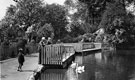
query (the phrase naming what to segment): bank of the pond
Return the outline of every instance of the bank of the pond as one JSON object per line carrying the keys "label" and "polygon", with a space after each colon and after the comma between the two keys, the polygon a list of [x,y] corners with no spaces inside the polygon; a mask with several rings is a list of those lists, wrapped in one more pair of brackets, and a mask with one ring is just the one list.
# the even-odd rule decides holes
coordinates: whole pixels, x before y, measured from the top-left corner
{"label": "bank of the pond", "polygon": [[38,65],[37,70],[36,68],[30,76],[29,76],[27,80],[38,80],[38,79],[43,71],[45,70],[45,67],[42,65]]}

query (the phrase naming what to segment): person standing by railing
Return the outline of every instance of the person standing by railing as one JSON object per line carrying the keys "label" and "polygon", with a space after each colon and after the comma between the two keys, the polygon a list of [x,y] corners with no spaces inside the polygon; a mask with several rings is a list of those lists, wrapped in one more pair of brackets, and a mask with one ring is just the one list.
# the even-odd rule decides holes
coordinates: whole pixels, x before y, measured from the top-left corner
{"label": "person standing by railing", "polygon": [[56,43],[57,44],[58,44],[62,43],[60,39],[58,39]]}
{"label": "person standing by railing", "polygon": [[52,43],[52,39],[49,37],[48,36],[47,45],[53,44]]}
{"label": "person standing by railing", "polygon": [[44,47],[47,43],[46,39],[44,38],[46,37],[42,37],[41,42],[40,40],[38,49],[39,53],[39,64],[41,64],[41,51],[42,47]]}

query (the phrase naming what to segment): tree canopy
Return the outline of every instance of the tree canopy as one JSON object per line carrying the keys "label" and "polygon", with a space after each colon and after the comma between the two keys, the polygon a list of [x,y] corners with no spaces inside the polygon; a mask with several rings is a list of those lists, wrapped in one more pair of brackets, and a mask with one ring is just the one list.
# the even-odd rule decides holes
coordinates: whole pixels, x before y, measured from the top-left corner
{"label": "tree canopy", "polygon": [[[16,5],[11,5],[11,6],[7,8],[7,11],[5,17],[1,20],[0,25],[0,29],[2,30],[2,34],[6,35],[8,34],[4,32],[8,30],[8,29],[12,29],[14,33],[18,32],[18,30],[23,29],[24,32],[28,30],[26,29],[29,28],[31,26],[33,26],[33,31],[37,32],[40,31],[41,28],[44,27],[45,24],[51,24],[52,29],[53,27],[54,36],[55,34],[54,38],[62,38],[66,32],[65,25],[66,27],[67,21],[66,16],[66,12],[65,7],[57,4],[46,4],[42,1],[44,0],[14,0],[16,3]],[[19,35],[15,34],[16,37]],[[46,28],[49,29],[51,28]],[[23,34],[22,36],[24,36]]]}

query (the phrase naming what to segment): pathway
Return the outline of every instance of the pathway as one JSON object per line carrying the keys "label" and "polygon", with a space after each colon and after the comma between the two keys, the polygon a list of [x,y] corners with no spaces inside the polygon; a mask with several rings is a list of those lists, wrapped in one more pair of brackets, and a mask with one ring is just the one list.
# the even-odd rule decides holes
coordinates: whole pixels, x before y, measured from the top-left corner
{"label": "pathway", "polygon": [[21,72],[17,71],[18,64],[17,59],[18,58],[14,58],[6,60],[0,62],[0,80],[27,80],[29,76],[33,73],[33,69],[34,70],[37,68],[38,64],[38,53],[33,54],[28,56],[25,56],[25,60],[24,65],[22,68],[23,71]]}

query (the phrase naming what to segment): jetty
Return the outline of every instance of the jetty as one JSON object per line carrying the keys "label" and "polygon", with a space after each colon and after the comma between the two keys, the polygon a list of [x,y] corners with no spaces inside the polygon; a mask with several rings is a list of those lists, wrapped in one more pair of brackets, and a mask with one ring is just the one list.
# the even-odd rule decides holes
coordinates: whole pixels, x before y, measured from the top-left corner
{"label": "jetty", "polygon": [[101,50],[101,45],[103,44],[99,43],[63,43],[61,44],[55,44],[47,45],[43,47],[42,47],[41,51],[41,55],[40,53],[39,56],[40,64],[47,66],[62,66],[62,68],[66,68],[74,59],[74,55],[80,53],[88,52],[93,51]]}

